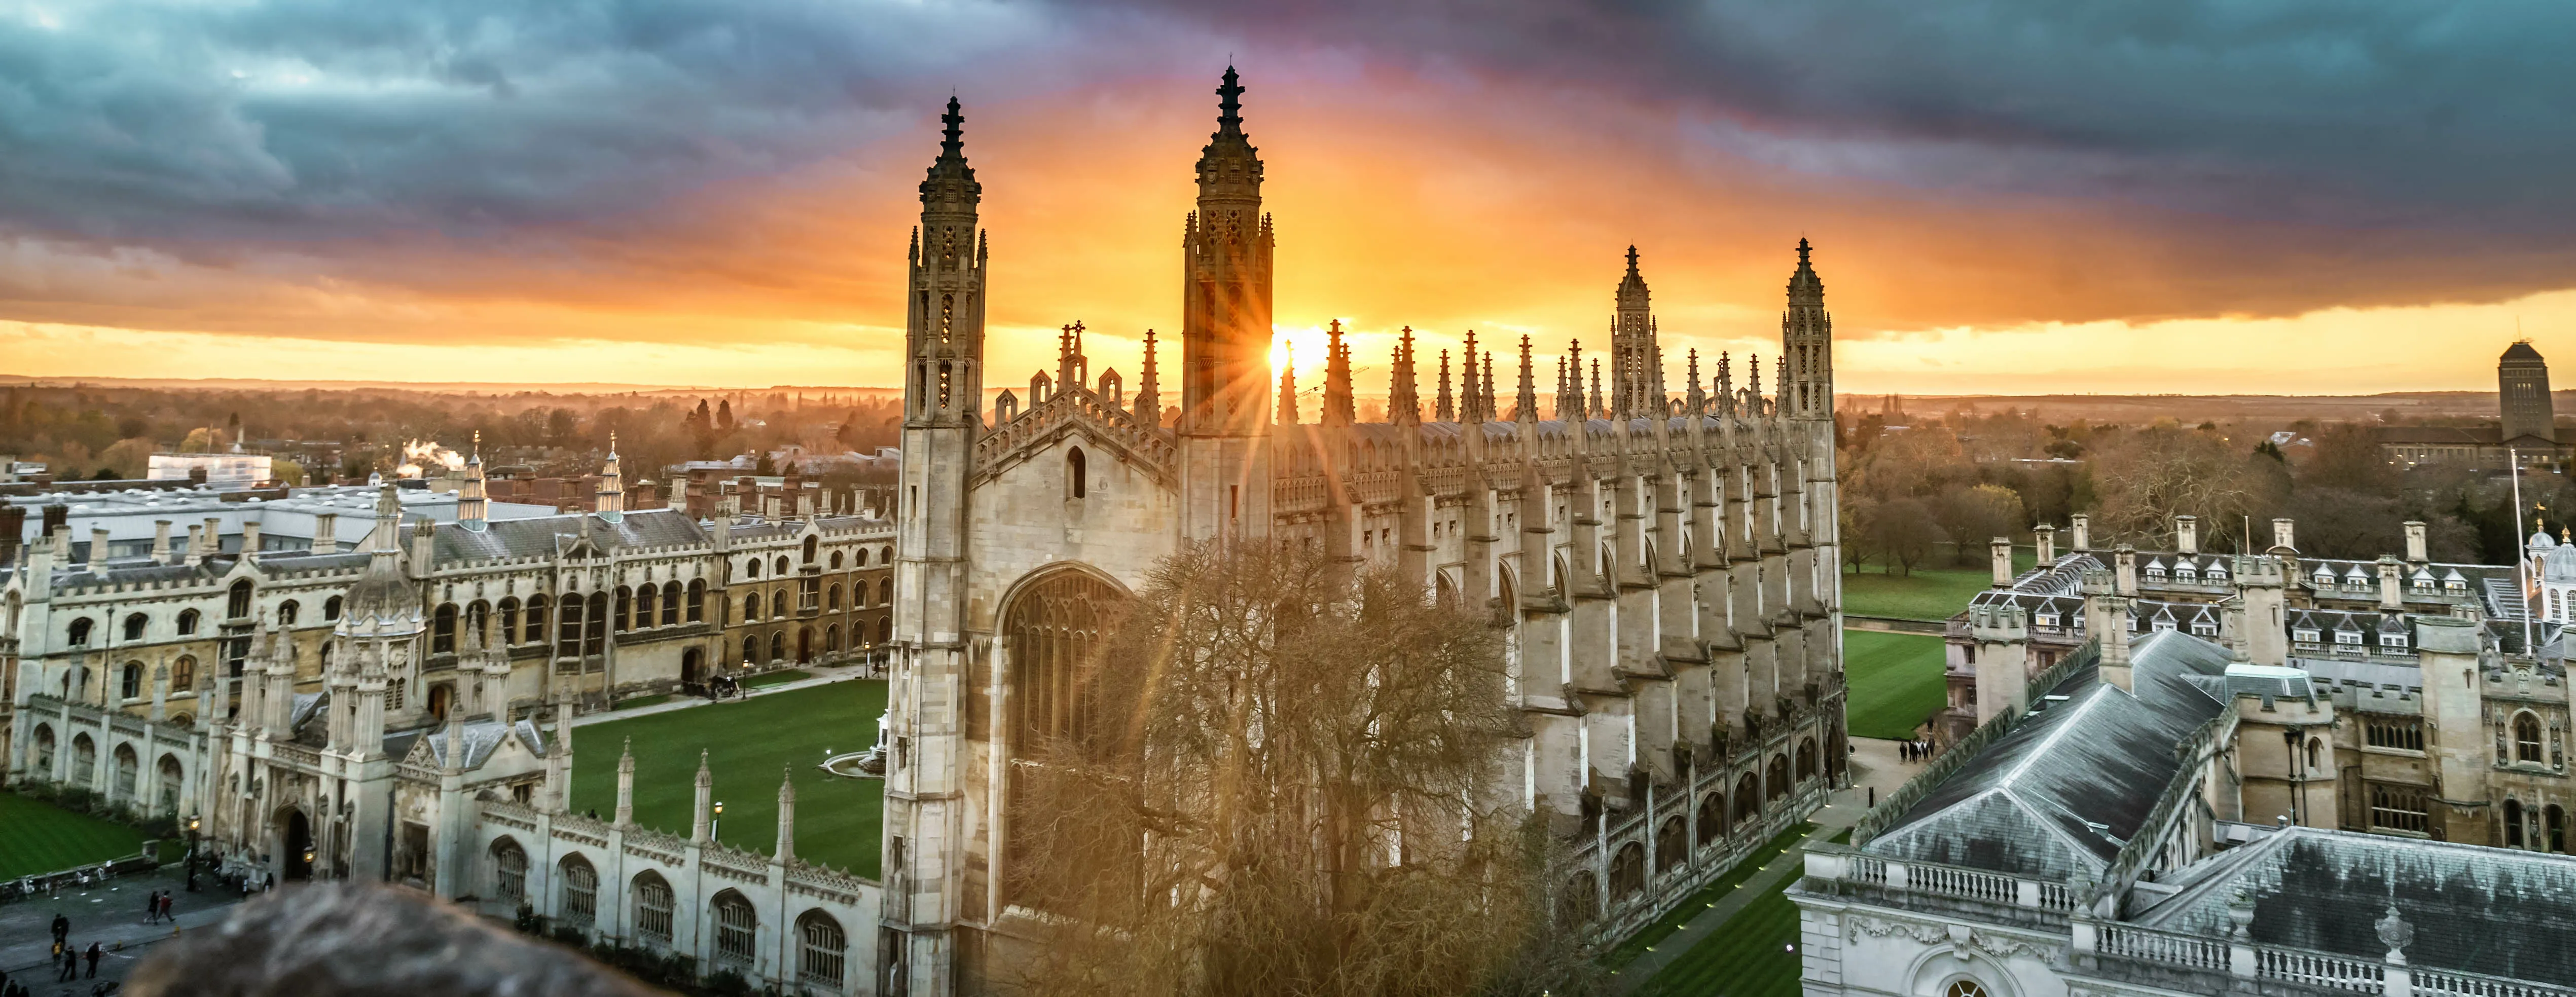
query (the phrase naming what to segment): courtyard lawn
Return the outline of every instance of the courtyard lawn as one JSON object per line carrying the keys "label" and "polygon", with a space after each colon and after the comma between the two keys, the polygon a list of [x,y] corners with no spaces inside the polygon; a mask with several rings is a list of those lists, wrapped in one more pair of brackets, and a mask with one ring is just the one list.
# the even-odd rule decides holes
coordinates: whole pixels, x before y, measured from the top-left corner
{"label": "courtyard lawn", "polygon": [[136,829],[92,817],[12,793],[0,792],[0,880],[50,872],[135,855],[141,851],[144,835]]}
{"label": "courtyard lawn", "polygon": [[741,683],[745,688],[758,688],[795,682],[812,677],[810,672],[794,669],[789,669],[761,674],[743,679]]}
{"label": "courtyard lawn", "polygon": [[[1957,568],[1946,555],[1935,559],[1937,567],[1919,568],[1910,575],[1882,573],[1883,565],[1873,564],[1860,573],[1844,572],[1842,577],[1845,612],[1856,615],[1932,621],[1946,620],[1965,609],[1971,597],[1992,585],[1991,567]],[[2035,564],[2035,553],[2017,549],[2014,557],[2015,573],[2029,570]]]}
{"label": "courtyard lawn", "polygon": [[1852,736],[1898,740],[1913,738],[1918,726],[1946,704],[1945,643],[1941,636],[1846,629],[1843,633],[1847,687],[1847,727]]}
{"label": "courtyard lawn", "polygon": [[1657,921],[1620,944],[1603,958],[1603,963],[1615,969],[1624,967],[1687,923],[1692,917],[1733,895],[1743,883],[1814,829],[1813,823],[1801,822],[1745,856],[1738,864],[1704,887]]}
{"label": "courtyard lawn", "polygon": [[883,680],[855,680],[574,728],[573,808],[612,817],[616,799],[616,770],[621,744],[631,737],[636,761],[635,820],[640,825],[686,836],[692,827],[694,778],[701,749],[707,752],[717,800],[725,804],[717,835],[725,843],[770,854],[775,849],[777,796],[783,770],[792,776],[797,795],[796,852],[800,858],[875,879],[879,875],[883,782],[831,777],[816,767],[828,754],[863,750],[876,742],[876,721],[887,705],[888,688]]}
{"label": "courtyard lawn", "polygon": [[[1796,947],[1800,940],[1797,909],[1784,893],[1802,877],[1791,874],[1745,905],[1717,929],[1633,991],[1642,997],[1795,997],[1800,993],[1801,959]],[[1835,835],[1833,841],[1848,843],[1849,830]]]}

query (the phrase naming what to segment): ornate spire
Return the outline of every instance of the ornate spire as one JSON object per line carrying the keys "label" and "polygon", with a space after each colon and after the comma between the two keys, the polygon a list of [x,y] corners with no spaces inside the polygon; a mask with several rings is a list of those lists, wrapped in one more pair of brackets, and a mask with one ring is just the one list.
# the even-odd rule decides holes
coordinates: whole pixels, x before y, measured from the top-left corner
{"label": "ornate spire", "polygon": [[1757,416],[1762,414],[1762,391],[1760,375],[1759,354],[1754,354],[1749,357],[1747,374],[1748,380],[1748,399],[1751,403],[1748,407],[1748,415]]}
{"label": "ornate spire", "polygon": [[1466,334],[1463,358],[1461,410],[1461,421],[1470,422],[1482,421],[1478,399],[1479,393],[1475,333],[1471,328]]}
{"label": "ornate spire", "polygon": [[1782,413],[1790,418],[1831,421],[1833,408],[1832,341],[1831,318],[1824,308],[1822,284],[1811,265],[1811,246],[1803,237],[1798,244],[1798,263],[1787,285],[1787,308],[1782,318],[1783,364],[1777,381]]}
{"label": "ornate spire", "polygon": [[1615,310],[1612,322],[1610,411],[1619,418],[1633,417],[1664,408],[1657,332],[1650,306],[1650,294],[1639,269],[1637,248],[1631,244],[1627,253],[1627,269],[1615,292]]}
{"label": "ornate spire", "polygon": [[1300,421],[1296,399],[1296,386],[1294,374],[1294,362],[1293,341],[1282,340],[1283,360],[1278,379],[1276,410],[1274,421],[1281,425],[1297,425]]}
{"label": "ornate spire", "polygon": [[1611,414],[1606,406],[1601,383],[1600,362],[1597,358],[1592,361],[1591,370],[1591,392],[1589,414],[1596,415]]}
{"label": "ornate spire", "polygon": [[1343,339],[1343,332],[1339,319],[1334,319],[1328,325],[1328,350],[1323,420],[1325,424],[1346,426],[1355,421],[1354,399],[1348,348]]}
{"label": "ornate spire", "polygon": [[1714,387],[1714,393],[1721,414],[1733,414],[1737,411],[1731,371],[1731,353],[1722,351],[1718,364]]}
{"label": "ornate spire", "polygon": [[1389,394],[1389,420],[1396,425],[1417,425],[1421,420],[1420,406],[1416,389],[1414,361],[1414,337],[1411,328],[1407,326],[1402,329],[1399,345],[1394,353]]}
{"label": "ornate spire", "polygon": [[1441,350],[1436,402],[1436,417],[1438,421],[1453,422],[1457,420],[1451,389],[1450,364],[1449,350]]}
{"label": "ornate spire", "polygon": [[1574,407],[1569,400],[1567,365],[1567,358],[1561,354],[1556,363],[1555,403],[1554,418],[1560,421],[1574,421]]}
{"label": "ornate spire", "polygon": [[1218,137],[1233,136],[1242,137],[1239,97],[1246,89],[1240,85],[1238,75],[1234,67],[1229,64],[1223,76],[1223,82],[1216,92],[1220,97],[1220,109]]}
{"label": "ornate spire", "polygon": [[1687,375],[1689,386],[1685,402],[1688,413],[1694,416],[1701,415],[1705,410],[1706,396],[1701,383],[1696,348],[1688,350],[1687,363]]}
{"label": "ornate spire", "polygon": [[1143,362],[1138,386],[1133,403],[1133,410],[1138,419],[1149,426],[1160,426],[1161,415],[1156,360],[1156,343],[1154,330],[1147,329],[1143,344]]}
{"label": "ornate spire", "polygon": [[1489,350],[1483,357],[1483,367],[1480,378],[1480,419],[1488,421],[1496,419],[1498,414],[1495,399],[1495,382],[1492,367],[1492,354]]}
{"label": "ornate spire", "polygon": [[1515,421],[1535,421],[1537,417],[1536,397],[1530,338],[1525,333],[1521,338],[1519,356],[1519,378],[1514,417]]}
{"label": "ornate spire", "polygon": [[1566,359],[1570,367],[1570,377],[1560,387],[1559,407],[1560,418],[1570,421],[1580,421],[1588,419],[1592,413],[1583,389],[1584,369],[1579,338],[1569,341],[1569,347]]}
{"label": "ornate spire", "polygon": [[953,95],[940,119],[943,124],[941,151],[930,168],[920,190],[926,202],[930,200],[936,187],[944,182],[962,182],[970,189],[969,194],[980,195],[980,189],[975,184],[973,171],[962,149],[962,115],[960,101]]}

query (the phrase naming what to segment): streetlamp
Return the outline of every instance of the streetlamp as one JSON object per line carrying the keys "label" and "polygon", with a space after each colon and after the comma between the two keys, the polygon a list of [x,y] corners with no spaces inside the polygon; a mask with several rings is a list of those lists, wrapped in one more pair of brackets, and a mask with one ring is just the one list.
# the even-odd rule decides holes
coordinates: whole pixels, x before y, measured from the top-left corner
{"label": "streetlamp", "polygon": [[189,847],[185,858],[186,874],[186,890],[190,892],[198,891],[196,879],[197,863],[197,846],[200,827],[200,818],[198,814],[192,813],[186,821],[186,827],[189,837]]}
{"label": "streetlamp", "polygon": [[711,838],[720,841],[720,824],[724,806],[723,801],[716,801],[712,806],[713,817],[711,821],[710,834]]}

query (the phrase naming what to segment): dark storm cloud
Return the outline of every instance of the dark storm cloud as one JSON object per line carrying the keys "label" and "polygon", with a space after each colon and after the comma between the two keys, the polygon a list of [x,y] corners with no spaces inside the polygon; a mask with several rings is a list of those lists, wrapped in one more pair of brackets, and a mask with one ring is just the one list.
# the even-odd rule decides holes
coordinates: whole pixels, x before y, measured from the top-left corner
{"label": "dark storm cloud", "polygon": [[1375,58],[1601,89],[1603,99],[1659,103],[1708,120],[1693,130],[1734,152],[1815,173],[1844,174],[1921,187],[2109,197],[2174,209],[2330,225],[2460,225],[2554,242],[2568,239],[2576,192],[2566,180],[2576,160],[2576,6],[2545,0],[2361,3],[2344,0],[1885,0],[1656,2],[1493,0],[1286,2],[1209,7],[1181,2],[1168,8],[1247,38],[1295,37],[1322,44],[1364,46]]}
{"label": "dark storm cloud", "polygon": [[1044,34],[1045,12],[996,7],[938,10],[892,3],[559,2],[292,0],[249,4],[107,3],[45,11],[0,5],[0,225],[19,233],[102,242],[288,239],[398,229],[462,235],[656,210],[661,200],[737,176],[790,169],[922,119],[923,77]]}
{"label": "dark storm cloud", "polygon": [[1034,78],[1077,90],[1085,79],[1200,62],[1232,46],[1258,75],[1261,61],[1330,53],[1430,81],[1480,75],[1561,87],[1588,99],[1672,109],[1675,137],[1802,174],[1982,197],[2046,194],[2137,205],[2217,231],[2247,219],[2334,231],[2389,227],[2549,253],[2570,248],[2576,139],[2576,4],[2495,2],[1912,0],[1654,2],[1475,0],[1223,3],[955,4],[813,0],[292,0],[215,4],[121,0],[44,9],[0,3],[0,236],[157,246],[197,255],[239,245],[424,233],[471,241],[570,226],[612,229],[730,180],[788,172],[923,126],[922,100],[956,82],[1027,91]]}

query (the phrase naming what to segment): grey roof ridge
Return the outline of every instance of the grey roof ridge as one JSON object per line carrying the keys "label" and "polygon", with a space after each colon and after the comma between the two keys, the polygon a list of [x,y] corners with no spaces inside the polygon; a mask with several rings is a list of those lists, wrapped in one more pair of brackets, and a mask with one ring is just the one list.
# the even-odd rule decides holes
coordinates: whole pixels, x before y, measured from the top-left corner
{"label": "grey roof ridge", "polygon": [[[2068,719],[2053,730],[2007,773],[1997,780],[1997,784],[1960,799],[1943,808],[1941,812],[1953,811],[1992,796],[2000,794],[2026,815],[2044,826],[2052,823],[2033,810],[2027,802],[2009,790],[2027,767],[2032,764],[2045,749],[2052,746],[2074,720]],[[1890,842],[1903,841],[1912,831],[1937,824],[1938,812],[1905,823],[1876,840]],[[2089,708],[2098,696],[2089,696],[2072,708],[2080,711]],[[2065,842],[2079,852],[2085,851],[2081,843],[2070,840]],[[2064,837],[2063,832],[2052,828],[2052,832]],[[1955,770],[1950,777],[1957,777]]]}
{"label": "grey roof ridge", "polygon": [[2235,882],[2245,867],[2286,846],[2296,833],[2311,830],[2303,827],[2276,830],[2257,841],[2218,853],[2208,865],[2172,895],[2139,911],[2129,922],[2144,927],[2162,927],[2173,919],[2188,913],[2217,890]]}
{"label": "grey roof ridge", "polygon": [[[2065,831],[2063,827],[2037,810],[2033,802],[2013,791],[2028,768],[2053,749],[2104,697],[2112,694],[2109,683],[2096,683],[2098,691],[2074,704],[2075,714],[2059,722],[2002,777],[1998,789],[2035,822],[2059,838],[2073,855],[2090,858],[2092,848]],[[2091,827],[2092,822],[2060,806],[2053,808]]]}

